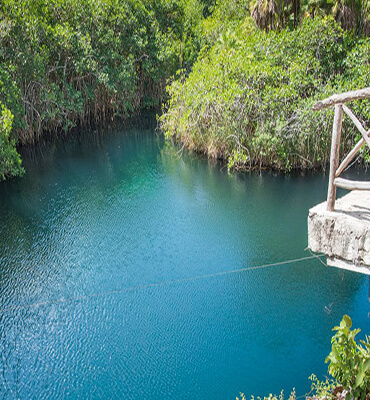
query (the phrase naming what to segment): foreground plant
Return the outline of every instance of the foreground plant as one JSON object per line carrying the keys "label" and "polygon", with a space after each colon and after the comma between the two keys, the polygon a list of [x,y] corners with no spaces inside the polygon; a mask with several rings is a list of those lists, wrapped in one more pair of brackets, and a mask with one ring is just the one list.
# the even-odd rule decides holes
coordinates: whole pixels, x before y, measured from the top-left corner
{"label": "foreground plant", "polygon": [[[344,315],[339,325],[332,328],[335,333],[331,340],[332,350],[324,361],[328,364],[328,372],[332,376],[324,380],[320,380],[313,374],[308,378],[312,381],[310,394],[306,395],[306,399],[319,399],[323,400],[330,399],[334,399],[338,394],[340,399],[346,398],[346,400],[370,400],[370,337],[366,335],[364,340],[356,341],[356,337],[361,330],[357,329],[351,330],[352,326],[352,320],[348,315]],[[270,394],[268,397],[264,397],[263,400],[284,400],[283,390],[279,396]],[[294,388],[288,400],[296,400],[296,394]],[[245,394],[240,393],[240,398],[236,396],[236,400],[246,400]],[[262,400],[258,396],[256,400]],[[253,395],[250,399],[254,400]]]}
{"label": "foreground plant", "polygon": [[369,336],[366,336],[365,341],[361,340],[356,343],[356,337],[361,329],[355,329],[351,330],[352,324],[352,320],[348,315],[344,315],[340,325],[333,328],[336,332],[331,341],[332,345],[332,350],[324,362],[329,363],[328,370],[331,375],[341,384],[346,392],[346,400],[353,398],[358,399],[365,399],[370,393],[370,349]]}
{"label": "foreground plant", "polygon": [[[282,390],[279,396],[275,395],[269,394],[269,396],[263,398],[263,400],[284,400],[284,393]],[[294,388],[288,398],[288,400],[296,400],[296,393]],[[246,400],[245,394],[244,393],[240,393],[240,398],[236,396],[236,400]],[[262,400],[262,398],[261,397],[257,397],[257,400]],[[253,395],[250,400],[254,400],[255,399]]]}

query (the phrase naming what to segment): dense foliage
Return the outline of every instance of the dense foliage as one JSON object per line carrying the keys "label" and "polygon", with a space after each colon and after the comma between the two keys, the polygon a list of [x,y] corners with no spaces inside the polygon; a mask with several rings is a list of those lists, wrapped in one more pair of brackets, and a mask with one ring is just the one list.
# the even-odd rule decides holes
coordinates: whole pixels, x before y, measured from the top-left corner
{"label": "dense foliage", "polygon": [[[333,93],[368,86],[370,75],[368,5],[360,0],[186,0],[1,0],[0,5],[0,100],[13,116],[12,143],[31,143],[46,133],[68,132],[72,127],[104,122],[118,116],[126,117],[138,110],[159,105],[170,97],[161,125],[168,137],[181,141],[189,148],[228,160],[229,168],[265,166],[288,170],[295,167],[308,168],[326,165],[329,149],[331,122],[328,112],[312,114],[310,107],[314,101]],[[368,120],[369,108],[365,101],[354,105],[362,121]],[[345,123],[344,149],[349,147],[357,136]],[[172,84],[166,93],[165,87],[170,76]],[[2,178],[10,173],[0,171]]]}
{"label": "dense foliage", "polygon": [[192,63],[200,47],[196,32],[206,5],[197,0],[123,0],[1,0],[0,5],[0,100],[14,115],[13,128],[21,143],[32,142],[46,132],[68,131],[71,127],[91,123],[99,123],[118,116],[126,116],[137,110],[159,104],[163,98],[166,79],[186,62]]}
{"label": "dense foliage", "polygon": [[22,175],[24,171],[21,165],[21,160],[19,155],[15,147],[15,139],[11,137],[11,132],[13,116],[9,110],[3,106],[0,101],[0,179],[4,179],[8,176],[15,176]]}
{"label": "dense foliage", "polygon": [[[191,75],[186,79],[180,76],[168,89],[170,100],[160,122],[167,136],[183,142],[188,148],[205,153],[212,157],[227,159],[230,168],[265,166],[281,169],[326,167],[329,154],[333,110],[315,113],[311,110],[313,103],[334,93],[368,86],[370,75],[369,39],[358,40],[351,32],[345,31],[330,17],[320,18],[305,18],[296,30],[288,28],[278,31],[265,31],[256,29],[248,18],[235,29],[223,32],[213,46],[203,53],[194,66]],[[347,150],[357,138],[351,125],[345,122],[344,131],[343,150]],[[369,121],[370,108],[367,102],[351,104],[362,121]]]}

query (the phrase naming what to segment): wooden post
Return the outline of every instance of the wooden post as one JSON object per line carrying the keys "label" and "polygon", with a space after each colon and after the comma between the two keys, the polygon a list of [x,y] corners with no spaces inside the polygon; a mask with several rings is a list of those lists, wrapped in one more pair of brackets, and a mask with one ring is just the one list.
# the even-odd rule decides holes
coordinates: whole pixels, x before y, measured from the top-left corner
{"label": "wooden post", "polygon": [[339,163],[339,157],[340,145],[341,133],[343,117],[343,109],[341,104],[335,104],[335,110],[333,126],[332,141],[331,145],[330,166],[329,181],[327,203],[327,211],[334,211],[334,208],[336,196],[336,187],[334,183],[335,176]]}

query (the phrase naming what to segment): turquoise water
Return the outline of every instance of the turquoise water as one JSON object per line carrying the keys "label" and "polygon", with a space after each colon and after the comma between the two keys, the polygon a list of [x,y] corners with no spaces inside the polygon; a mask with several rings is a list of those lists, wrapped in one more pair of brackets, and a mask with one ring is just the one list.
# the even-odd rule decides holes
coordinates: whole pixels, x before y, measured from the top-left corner
{"label": "turquoise water", "polygon": [[27,174],[24,179],[0,184],[0,399],[234,399],[241,390],[248,396],[295,390],[301,396],[311,387],[308,377],[312,372],[322,377],[327,370],[323,360],[330,350],[331,329],[346,312],[353,318],[354,325],[369,333],[368,277],[325,267],[316,259],[229,274],[218,273],[310,256],[307,250],[307,214],[310,207],[325,199],[327,180],[321,175],[228,174],[225,168],[185,154],[181,157],[164,144],[162,137],[154,131],[155,122],[149,117],[136,126],[76,137],[65,142],[40,146],[25,155]]}

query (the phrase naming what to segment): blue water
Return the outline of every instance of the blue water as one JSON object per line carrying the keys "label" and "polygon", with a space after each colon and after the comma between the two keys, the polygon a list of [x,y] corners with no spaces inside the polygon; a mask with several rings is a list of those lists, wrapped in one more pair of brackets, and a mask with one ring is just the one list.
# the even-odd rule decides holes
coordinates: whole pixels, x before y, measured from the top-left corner
{"label": "blue water", "polygon": [[[59,142],[41,145],[24,155],[27,172],[25,178],[0,184],[0,399],[234,399],[240,393],[259,396],[295,389],[301,396],[311,388],[308,377],[312,372],[322,378],[327,370],[324,360],[330,349],[331,329],[347,312],[364,335],[370,331],[368,290],[370,282],[366,276],[326,267],[315,258],[301,262],[221,275],[216,273],[310,256],[306,250],[308,208],[326,199],[327,179],[321,175],[228,174],[225,168],[187,154],[178,155],[154,130],[155,122],[150,117],[131,127],[114,128],[103,134],[94,132]],[[185,278],[213,275],[197,279]]]}

